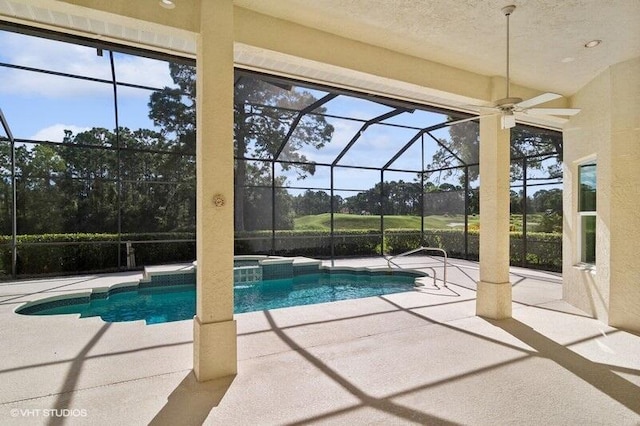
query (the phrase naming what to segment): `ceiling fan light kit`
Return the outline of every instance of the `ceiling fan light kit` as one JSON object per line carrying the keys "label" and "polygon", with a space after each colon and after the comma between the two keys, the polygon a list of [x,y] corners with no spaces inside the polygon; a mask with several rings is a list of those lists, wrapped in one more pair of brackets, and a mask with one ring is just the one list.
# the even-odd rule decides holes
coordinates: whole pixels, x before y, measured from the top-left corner
{"label": "ceiling fan light kit", "polygon": [[506,28],[507,32],[506,43],[506,97],[498,100],[489,108],[501,115],[501,125],[503,129],[510,129],[516,125],[516,114],[547,115],[570,116],[579,113],[580,109],[566,108],[539,108],[531,109],[535,106],[563,97],[561,95],[553,93],[544,93],[528,100],[524,100],[518,97],[511,97],[510,94],[510,37],[509,18],[516,8],[514,4],[502,8],[501,10],[506,17],[507,23]]}

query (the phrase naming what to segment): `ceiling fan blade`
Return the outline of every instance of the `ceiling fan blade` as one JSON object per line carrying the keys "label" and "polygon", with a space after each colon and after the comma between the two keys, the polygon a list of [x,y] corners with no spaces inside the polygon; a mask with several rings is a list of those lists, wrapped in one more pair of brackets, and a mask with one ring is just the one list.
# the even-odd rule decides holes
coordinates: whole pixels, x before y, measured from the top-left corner
{"label": "ceiling fan blade", "polygon": [[464,106],[475,111],[477,111],[482,114],[487,113],[501,112],[500,111],[500,109],[496,107],[492,106],[478,105],[471,104],[467,104]]}
{"label": "ceiling fan blade", "polygon": [[530,99],[519,102],[516,106],[519,108],[525,109],[557,99],[563,96],[558,94],[552,93],[545,93]]}
{"label": "ceiling fan blade", "polygon": [[535,115],[549,115],[568,116],[572,116],[577,114],[582,110],[574,108],[531,108],[533,109],[528,109],[524,111],[526,114]]}

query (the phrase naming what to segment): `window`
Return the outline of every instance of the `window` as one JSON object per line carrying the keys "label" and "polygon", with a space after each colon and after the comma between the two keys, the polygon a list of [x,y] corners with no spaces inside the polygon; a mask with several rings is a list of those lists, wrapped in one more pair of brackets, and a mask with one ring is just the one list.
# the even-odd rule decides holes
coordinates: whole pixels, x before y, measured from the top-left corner
{"label": "window", "polygon": [[579,166],[579,207],[578,207],[580,223],[579,227],[580,231],[580,246],[581,254],[580,261],[589,264],[596,264],[596,252],[595,248],[596,242],[596,164],[591,163]]}

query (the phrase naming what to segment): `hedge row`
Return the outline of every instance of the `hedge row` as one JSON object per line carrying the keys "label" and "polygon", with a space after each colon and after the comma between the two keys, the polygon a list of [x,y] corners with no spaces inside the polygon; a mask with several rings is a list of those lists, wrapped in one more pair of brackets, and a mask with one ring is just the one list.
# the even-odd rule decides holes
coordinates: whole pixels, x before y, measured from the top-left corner
{"label": "hedge row", "polygon": [[[275,232],[275,254],[285,256],[291,255],[317,257],[331,257],[331,236],[329,232],[323,231],[303,231],[283,230]],[[379,230],[339,230],[334,233],[334,256],[363,256],[381,254],[381,235]],[[235,254],[267,254],[272,252],[272,231],[236,232],[235,239]]]}
{"label": "hedge row", "polygon": [[[18,236],[18,275],[58,274],[97,271],[118,270],[118,234],[45,234]],[[334,234],[334,255],[339,257],[379,255],[383,252],[389,254],[397,254],[422,246],[438,247],[447,250],[449,257],[465,258],[465,237],[463,231],[454,229],[426,230],[423,237],[419,231],[408,229],[386,230],[383,248],[380,230],[366,230],[336,230]],[[137,266],[175,262],[187,262],[195,259],[195,233],[176,233],[144,234],[133,233],[120,235],[120,263],[123,268],[127,265],[126,241],[139,241],[132,244]],[[562,247],[560,234],[527,233],[527,255],[523,260],[523,240],[521,233],[510,233],[511,264],[555,271],[561,271]],[[275,254],[317,257],[331,257],[331,238],[329,233],[324,231],[297,231],[287,230],[275,232]],[[236,232],[235,241],[235,254],[272,254],[272,231]],[[10,274],[11,262],[10,237],[0,236],[0,276]],[[479,232],[470,230],[467,238],[469,259],[477,259],[479,251]],[[188,240],[162,243],[157,240]]]}
{"label": "hedge row", "polygon": [[[445,249],[451,258],[465,258],[465,236],[463,230],[451,229],[425,230],[424,235],[414,229],[391,229],[384,232],[384,254],[399,254],[423,246],[436,247]],[[527,233],[527,256],[523,260],[523,234],[513,231],[510,235],[511,256],[511,264],[553,271],[562,271],[562,235],[557,233]],[[298,255],[314,257],[326,257],[331,255],[331,240],[328,232],[320,231],[275,231],[275,255]],[[381,235],[378,229],[368,230],[336,230],[334,234],[335,245],[334,250],[335,256],[381,255]],[[272,235],[270,231],[236,233],[235,254],[267,254],[272,252]],[[467,235],[468,259],[477,260],[479,256],[479,230],[470,230]]]}
{"label": "hedge row", "polygon": [[[526,257],[524,253],[524,243],[523,234],[518,232],[510,232],[510,264],[516,266],[522,266],[558,272],[562,270],[562,235],[558,233],[546,233],[528,232],[526,242]],[[391,230],[385,232],[385,241],[386,253],[397,254],[411,250],[421,245],[445,249],[449,257],[460,258],[465,258],[465,239],[463,230],[445,229],[441,230],[425,230],[424,239],[421,238],[421,233],[414,230]],[[477,260],[479,256],[479,231],[471,229],[468,233],[468,258]]]}
{"label": "hedge row", "polygon": [[[106,271],[118,269],[118,234],[86,234],[59,234],[21,235],[17,237],[17,275],[59,274],[96,271]],[[193,261],[195,257],[195,233],[130,233],[121,235],[120,265],[127,265],[126,241],[142,241],[132,244],[137,265],[145,265],[175,262]],[[0,236],[0,276],[11,274],[11,237]],[[183,242],[153,243],[157,240],[192,240]]]}

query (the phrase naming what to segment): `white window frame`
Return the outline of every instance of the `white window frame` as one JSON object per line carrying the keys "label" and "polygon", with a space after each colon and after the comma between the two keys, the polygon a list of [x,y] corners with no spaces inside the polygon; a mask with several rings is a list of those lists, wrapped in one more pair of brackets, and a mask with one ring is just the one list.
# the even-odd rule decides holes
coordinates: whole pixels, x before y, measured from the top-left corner
{"label": "white window frame", "polygon": [[597,257],[594,253],[595,263],[585,261],[585,256],[586,248],[584,244],[583,237],[584,232],[583,223],[585,217],[593,217],[597,220],[597,203],[596,206],[596,210],[590,211],[580,211],[580,198],[582,194],[581,185],[581,168],[584,166],[589,166],[591,165],[596,166],[596,183],[597,181],[597,163],[594,158],[589,160],[583,161],[578,164],[576,169],[578,178],[577,181],[577,227],[577,265],[584,269],[594,270],[597,262]]}

